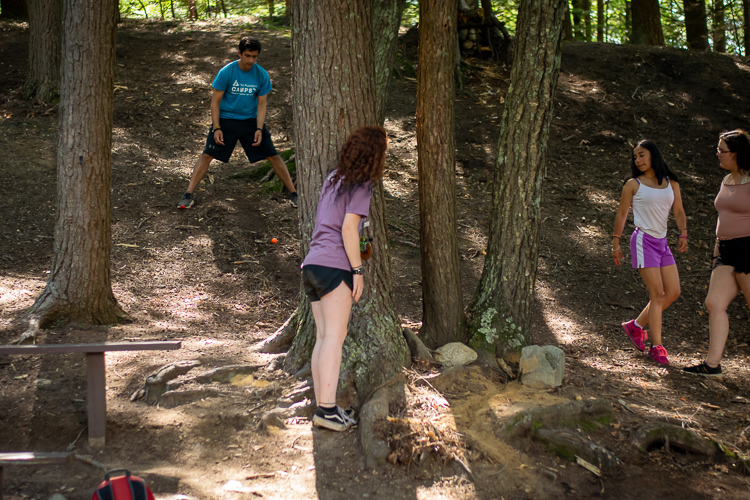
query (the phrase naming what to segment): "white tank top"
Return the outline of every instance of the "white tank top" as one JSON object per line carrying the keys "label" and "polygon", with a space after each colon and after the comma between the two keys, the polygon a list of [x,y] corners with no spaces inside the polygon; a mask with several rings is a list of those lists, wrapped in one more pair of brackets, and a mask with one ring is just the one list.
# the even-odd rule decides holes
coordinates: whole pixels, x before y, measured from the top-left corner
{"label": "white tank top", "polygon": [[634,225],[654,238],[664,238],[667,234],[667,224],[670,211],[674,201],[674,193],[668,178],[667,177],[668,184],[666,188],[651,188],[639,182],[639,188],[633,198]]}

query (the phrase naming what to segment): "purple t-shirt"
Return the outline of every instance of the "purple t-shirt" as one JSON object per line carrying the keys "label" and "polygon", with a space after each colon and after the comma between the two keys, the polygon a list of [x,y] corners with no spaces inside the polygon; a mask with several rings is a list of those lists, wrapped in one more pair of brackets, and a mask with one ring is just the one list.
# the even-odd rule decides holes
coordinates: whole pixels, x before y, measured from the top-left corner
{"label": "purple t-shirt", "polygon": [[334,186],[331,181],[332,172],[324,182],[317,208],[317,217],[309,251],[302,265],[317,265],[346,270],[351,270],[351,266],[345,250],[341,230],[346,213],[357,214],[364,218],[368,217],[370,200],[372,196],[372,183],[368,182],[363,185],[357,186],[337,197],[337,191],[340,181]]}

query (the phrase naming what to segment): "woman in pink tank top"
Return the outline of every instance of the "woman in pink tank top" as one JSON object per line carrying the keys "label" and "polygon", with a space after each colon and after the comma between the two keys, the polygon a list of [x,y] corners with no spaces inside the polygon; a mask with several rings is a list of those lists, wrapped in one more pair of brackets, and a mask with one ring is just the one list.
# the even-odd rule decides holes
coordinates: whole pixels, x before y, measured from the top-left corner
{"label": "woman in pink tank top", "polygon": [[711,278],[705,304],[709,317],[709,328],[710,344],[707,357],[701,364],[685,368],[684,372],[711,377],[722,378],[723,374],[720,363],[729,331],[728,306],[741,290],[750,307],[750,134],[738,129],[721,134],[716,153],[721,168],[729,172],[723,179],[719,193],[714,201],[718,216],[716,233],[717,238],[713,253]]}
{"label": "woman in pink tank top", "polygon": [[612,255],[615,265],[619,266],[623,257],[620,242],[629,211],[633,206],[635,229],[631,235],[630,244],[632,266],[638,270],[649,292],[649,301],[638,317],[622,324],[622,328],[635,347],[641,351],[647,350],[644,341],[650,337],[644,328],[648,324],[651,336],[651,346],[648,351],[648,358],[662,365],[669,365],[668,353],[662,342],[662,314],[680,295],[679,274],[667,240],[667,224],[670,211],[673,212],[679,229],[678,252],[685,252],[687,248],[687,223],[676,175],[669,167],[658,148],[652,141],[642,140],[634,147],[631,165],[631,177],[624,184],[618,212],[616,216],[612,241]]}

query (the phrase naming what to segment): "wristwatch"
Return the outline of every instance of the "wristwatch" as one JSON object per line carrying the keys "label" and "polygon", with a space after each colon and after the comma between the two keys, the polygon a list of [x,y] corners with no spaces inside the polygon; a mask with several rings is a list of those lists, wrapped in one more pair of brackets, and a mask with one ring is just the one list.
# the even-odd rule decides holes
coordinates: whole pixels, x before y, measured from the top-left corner
{"label": "wristwatch", "polygon": [[364,270],[363,267],[359,267],[358,269],[354,269],[353,268],[352,273],[358,275],[362,275],[364,274]]}

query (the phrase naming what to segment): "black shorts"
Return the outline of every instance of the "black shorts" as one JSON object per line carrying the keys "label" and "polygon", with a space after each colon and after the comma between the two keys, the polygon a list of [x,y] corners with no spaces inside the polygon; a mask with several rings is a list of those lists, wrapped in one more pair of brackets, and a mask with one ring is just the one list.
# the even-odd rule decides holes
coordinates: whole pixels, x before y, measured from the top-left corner
{"label": "black shorts", "polygon": [[719,257],[717,260],[717,265],[724,265],[733,266],[735,272],[745,274],[750,273],[750,237],[743,237],[727,240],[719,240]]}
{"label": "black shorts", "polygon": [[318,265],[305,265],[302,270],[305,292],[311,302],[318,301],[324,296],[337,288],[343,281],[352,291],[353,287],[353,273],[350,271]]}
{"label": "black shorts", "polygon": [[205,147],[203,153],[225,163],[229,161],[238,140],[241,144],[249,160],[251,164],[278,154],[273,144],[270,133],[264,124],[262,132],[262,140],[258,146],[253,146],[257,122],[255,118],[244,120],[227,119],[221,118],[220,124],[224,142],[223,146],[216,143],[214,139],[213,126],[209,128]]}

